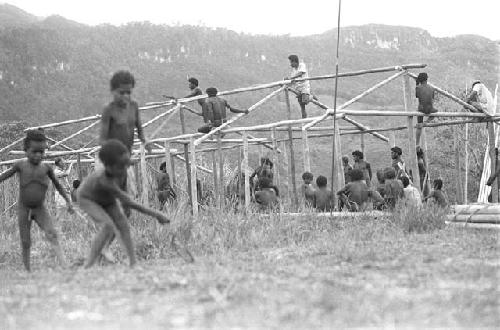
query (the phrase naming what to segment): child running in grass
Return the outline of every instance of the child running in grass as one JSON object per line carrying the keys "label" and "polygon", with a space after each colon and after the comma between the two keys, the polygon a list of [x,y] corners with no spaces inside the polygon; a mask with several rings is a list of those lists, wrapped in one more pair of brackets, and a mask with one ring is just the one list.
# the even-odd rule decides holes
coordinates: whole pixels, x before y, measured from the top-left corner
{"label": "child running in grass", "polygon": [[65,262],[62,250],[59,244],[57,233],[53,225],[53,221],[45,205],[45,199],[50,180],[66,202],[69,212],[73,214],[73,208],[70,200],[65,190],[56,178],[52,167],[42,162],[45,151],[47,147],[45,135],[42,130],[32,130],[27,132],[26,138],[24,140],[24,148],[27,159],[18,161],[9,169],[0,175],[0,183],[18,172],[19,178],[18,221],[22,250],[22,257],[25,269],[30,272],[31,225],[34,220],[44,233],[59,260],[61,266],[65,267]]}
{"label": "child running in grass", "polygon": [[128,194],[120,187],[121,180],[125,174],[130,163],[130,154],[126,146],[117,139],[106,140],[102,146],[98,155],[105,168],[98,170],[87,177],[78,189],[77,198],[79,205],[101,229],[92,241],[88,259],[85,264],[85,268],[89,268],[95,263],[102,252],[105,245],[115,233],[119,235],[128,256],[131,268],[136,262],[132,239],[128,222],[120,204],[127,206],[145,214],[156,218],[162,225],[171,221],[161,213],[146,207],[132,200]]}

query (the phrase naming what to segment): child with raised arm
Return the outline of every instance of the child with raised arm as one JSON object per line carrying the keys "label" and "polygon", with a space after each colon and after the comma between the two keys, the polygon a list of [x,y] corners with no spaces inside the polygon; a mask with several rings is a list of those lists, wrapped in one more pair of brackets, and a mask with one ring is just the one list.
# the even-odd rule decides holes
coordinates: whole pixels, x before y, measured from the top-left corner
{"label": "child with raised arm", "polygon": [[217,127],[220,126],[227,121],[226,108],[228,108],[231,112],[236,113],[242,113],[247,114],[249,113],[248,109],[244,110],[241,110],[231,106],[226,100],[217,96],[218,91],[215,87],[211,87],[206,89],[208,97],[205,101],[202,106],[202,112],[205,124],[202,127],[198,128],[198,132],[203,133],[207,133],[211,131],[213,127]]}
{"label": "child with raised arm", "polygon": [[118,140],[112,139],[105,142],[102,146],[98,155],[105,168],[98,170],[87,177],[78,189],[77,198],[80,208],[87,213],[97,226],[101,228],[97,235],[93,239],[88,259],[84,268],[89,268],[95,263],[102,252],[105,245],[116,232],[119,236],[128,256],[131,268],[136,263],[131,235],[129,225],[126,217],[118,201],[123,205],[127,206],[147,215],[154,217],[162,224],[168,223],[171,221],[161,213],[146,207],[132,200],[130,196],[121,189],[120,185],[122,178],[130,163],[130,154],[126,146]]}
{"label": "child with raised arm", "polygon": [[9,169],[0,175],[0,183],[18,172],[19,178],[18,221],[22,250],[22,258],[26,270],[30,271],[31,224],[33,220],[37,223],[40,229],[44,232],[47,239],[51,245],[62,266],[65,266],[65,260],[58,240],[58,236],[53,224],[52,219],[45,205],[45,199],[48,186],[50,180],[66,202],[69,213],[73,212],[72,204],[64,189],[56,178],[52,167],[42,162],[45,151],[47,147],[46,142],[46,138],[42,130],[29,130],[24,141],[24,149],[26,153],[27,159],[18,161]]}
{"label": "child with raised arm", "polygon": [[316,178],[316,184],[318,188],[314,193],[313,206],[316,210],[321,211],[329,211],[333,210],[334,206],[334,196],[331,190],[327,188],[327,178],[321,175]]}

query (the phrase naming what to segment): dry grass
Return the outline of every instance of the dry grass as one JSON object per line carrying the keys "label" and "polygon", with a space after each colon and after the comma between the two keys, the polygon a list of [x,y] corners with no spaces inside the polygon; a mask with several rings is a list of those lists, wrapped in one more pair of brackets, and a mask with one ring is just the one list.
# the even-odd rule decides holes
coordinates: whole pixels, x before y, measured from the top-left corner
{"label": "dry grass", "polygon": [[[415,210],[376,219],[366,216],[355,218],[320,218],[313,215],[289,217],[234,214],[208,209],[199,220],[191,220],[182,212],[171,212],[176,219],[171,227],[159,227],[153,220],[136,216],[131,219],[140,267],[130,270],[118,244],[112,246],[121,261],[119,265],[98,266],[90,270],[75,269],[61,270],[54,267],[54,262],[38,230],[34,230],[33,274],[26,274],[21,267],[17,229],[13,218],[3,218],[0,236],[0,312],[0,328],[234,328],[324,328],[361,326],[394,327],[494,327],[499,325],[498,260],[498,232],[489,230],[471,230],[443,227],[440,216],[428,209],[421,212],[427,220],[409,219],[408,214],[416,215]],[[94,228],[86,221],[61,217],[59,223],[63,246],[69,259],[73,260],[86,255]],[[185,239],[196,259],[195,264],[186,264],[171,251],[167,236],[173,231]]]}

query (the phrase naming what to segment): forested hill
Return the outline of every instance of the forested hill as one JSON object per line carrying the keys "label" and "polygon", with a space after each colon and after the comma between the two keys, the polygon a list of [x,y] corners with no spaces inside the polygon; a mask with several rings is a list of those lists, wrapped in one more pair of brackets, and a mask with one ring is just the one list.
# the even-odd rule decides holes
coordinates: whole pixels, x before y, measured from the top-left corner
{"label": "forested hill", "polygon": [[[186,75],[199,77],[202,89],[211,86],[226,89],[279,80],[289,73],[288,55],[296,52],[307,64],[311,75],[334,73],[335,30],[307,37],[275,36],[240,34],[226,29],[189,26],[164,26],[147,23],[132,23],[119,27],[108,25],[91,27],[56,16],[41,19],[10,5],[0,5],[0,121],[25,120],[32,122],[49,122],[98,113],[109,98],[108,83],[111,74],[118,69],[130,69],[137,78],[136,98],[141,102],[160,100],[162,94],[182,96],[187,93]],[[498,79],[499,61],[496,43],[483,37],[467,35],[450,38],[435,38],[423,29],[395,26],[368,25],[341,29],[340,72],[419,62],[428,64],[427,71],[432,81],[451,90],[464,87],[472,78],[479,78],[493,88]],[[386,76],[388,74],[344,79],[339,82],[339,94],[345,98],[354,96]],[[401,83],[393,83],[381,92],[370,97],[367,101],[379,105],[401,103]],[[313,82],[312,87],[316,94],[332,93],[333,82]]]}

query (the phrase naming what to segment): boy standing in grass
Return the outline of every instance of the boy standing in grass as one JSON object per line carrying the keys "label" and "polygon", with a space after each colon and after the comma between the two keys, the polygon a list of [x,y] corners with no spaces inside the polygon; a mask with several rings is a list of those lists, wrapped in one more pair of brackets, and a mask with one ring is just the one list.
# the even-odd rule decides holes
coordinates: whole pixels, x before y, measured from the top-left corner
{"label": "boy standing in grass", "polygon": [[208,97],[205,101],[202,106],[202,112],[205,124],[202,127],[198,128],[198,132],[206,134],[211,131],[213,127],[218,127],[227,121],[226,108],[228,108],[231,112],[236,113],[242,113],[247,114],[249,113],[248,109],[242,110],[232,107],[226,100],[217,96],[218,91],[215,87],[211,87],[206,89]]}
{"label": "boy standing in grass", "polygon": [[362,171],[363,175],[363,179],[366,183],[369,188],[371,185],[372,173],[371,166],[369,163],[364,160],[364,156],[363,152],[357,150],[353,152],[352,153],[354,160],[353,170],[354,169],[358,169]]}
{"label": "boy standing in grass", "polygon": [[334,208],[334,198],[333,194],[331,190],[327,188],[327,178],[321,175],[317,177],[316,182],[318,189],[314,191],[313,207],[317,210],[322,212],[327,211],[332,211]]}
{"label": "boy standing in grass", "polygon": [[443,208],[445,208],[448,206],[448,202],[447,198],[445,194],[442,190],[443,185],[443,181],[440,179],[435,179],[433,182],[433,189],[430,193],[425,199],[426,203],[429,200]]}
{"label": "boy standing in grass", "polygon": [[31,229],[32,221],[36,222],[41,230],[45,233],[46,238],[51,245],[58,259],[61,266],[65,267],[65,260],[59,242],[57,233],[54,227],[52,219],[45,205],[45,199],[50,180],[66,202],[69,212],[73,214],[73,208],[70,200],[66,192],[57,179],[52,168],[48,165],[42,162],[46,148],[46,138],[42,130],[29,130],[24,141],[24,148],[27,159],[18,161],[9,169],[0,175],[0,183],[17,173],[19,178],[18,221],[22,251],[22,257],[25,268],[28,272],[31,270],[30,263],[31,239]]}
{"label": "boy standing in grass", "polygon": [[[433,103],[435,95],[435,89],[427,84],[428,77],[427,73],[423,72],[418,75],[416,82],[416,89],[415,94],[418,101],[418,112],[428,115],[432,113],[436,113],[438,111],[433,107]],[[420,141],[422,130],[423,116],[417,116],[416,144],[418,146],[420,145]],[[433,120],[433,117],[429,117],[427,121]]]}

